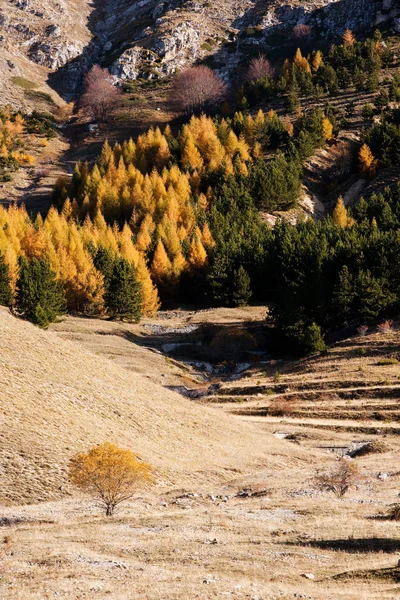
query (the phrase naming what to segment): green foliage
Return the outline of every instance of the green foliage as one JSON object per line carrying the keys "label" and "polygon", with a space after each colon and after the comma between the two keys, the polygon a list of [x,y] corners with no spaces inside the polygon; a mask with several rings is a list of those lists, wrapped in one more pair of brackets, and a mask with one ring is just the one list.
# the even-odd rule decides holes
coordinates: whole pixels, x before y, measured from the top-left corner
{"label": "green foliage", "polygon": [[361,199],[353,212],[356,221],[352,227],[341,227],[328,220],[319,223],[307,222],[293,226],[283,223],[276,225],[265,252],[268,257],[267,277],[270,282],[269,297],[273,304],[272,314],[283,345],[290,345],[291,349],[304,353],[323,349],[322,339],[329,333],[354,321],[363,323],[393,314],[400,305],[400,238],[398,231],[400,224],[400,185],[379,196],[373,196],[368,203]]}
{"label": "green foliage", "polygon": [[105,302],[107,310],[111,318],[125,319],[129,321],[139,322],[142,309],[141,290],[141,286],[137,279],[134,268],[128,261],[122,258],[115,257],[111,273],[108,280],[105,296]]}
{"label": "green foliage", "polygon": [[7,264],[5,262],[4,257],[0,252],[0,305],[10,306],[12,299],[12,293],[10,284],[9,269]]}
{"label": "green foliage", "polygon": [[94,266],[101,272],[104,277],[104,287],[107,292],[109,285],[113,273],[114,263],[115,259],[111,251],[104,247],[100,246],[95,253],[93,259]]}
{"label": "green foliage", "polygon": [[252,294],[251,287],[251,281],[249,275],[241,264],[238,269],[233,272],[232,284],[232,302],[233,306],[246,306],[249,302],[251,298]]}
{"label": "green foliage", "polygon": [[16,309],[24,318],[41,327],[46,327],[65,311],[65,295],[62,287],[56,279],[55,274],[50,268],[49,263],[43,259],[33,259],[29,261],[21,257],[19,261],[19,276],[17,282],[17,290],[15,304]]}
{"label": "green foliage", "polygon": [[306,327],[303,333],[302,342],[305,354],[312,354],[318,352],[322,352],[326,350],[326,345],[321,332],[321,328],[314,322]]}
{"label": "green foliage", "polygon": [[55,122],[54,118],[50,113],[37,111],[33,111],[32,114],[25,117],[26,121],[26,128],[28,133],[39,135],[45,135],[48,139],[52,138],[57,137],[55,129]]}

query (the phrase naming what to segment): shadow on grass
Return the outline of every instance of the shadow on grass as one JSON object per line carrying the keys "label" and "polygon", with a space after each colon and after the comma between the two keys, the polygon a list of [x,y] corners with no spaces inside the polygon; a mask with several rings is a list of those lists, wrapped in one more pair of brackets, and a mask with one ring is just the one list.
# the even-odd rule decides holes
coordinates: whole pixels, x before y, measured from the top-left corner
{"label": "shadow on grass", "polygon": [[385,553],[394,553],[400,551],[400,539],[390,538],[351,538],[347,539],[318,540],[307,542],[307,546],[324,550],[332,550],[341,551],[349,553],[363,553],[363,554],[380,552]]}

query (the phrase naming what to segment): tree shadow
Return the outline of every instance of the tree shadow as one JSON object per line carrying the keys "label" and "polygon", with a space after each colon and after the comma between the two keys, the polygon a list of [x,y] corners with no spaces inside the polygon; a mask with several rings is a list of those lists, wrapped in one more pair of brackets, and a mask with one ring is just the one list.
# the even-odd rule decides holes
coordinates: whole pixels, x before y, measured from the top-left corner
{"label": "tree shadow", "polygon": [[390,538],[349,538],[345,539],[323,540],[310,541],[304,545],[323,550],[328,550],[341,551],[349,553],[360,553],[364,554],[381,552],[384,553],[392,553],[399,552],[400,548],[400,539]]}

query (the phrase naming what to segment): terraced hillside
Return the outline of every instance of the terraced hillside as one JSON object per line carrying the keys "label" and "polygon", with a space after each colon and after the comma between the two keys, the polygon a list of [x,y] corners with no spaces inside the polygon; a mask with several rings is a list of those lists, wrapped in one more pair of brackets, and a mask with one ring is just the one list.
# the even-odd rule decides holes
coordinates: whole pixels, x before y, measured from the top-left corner
{"label": "terraced hillside", "polygon": [[381,441],[400,434],[400,385],[399,332],[395,330],[387,334],[376,333],[339,342],[328,351],[327,355],[311,360],[304,360],[294,363],[282,361],[267,365],[262,372],[256,369],[239,382],[225,383],[212,398],[202,400],[209,401],[247,421],[257,421],[264,424],[266,429],[281,437],[290,437],[307,447],[331,449],[340,453],[342,447],[348,447],[353,441]]}

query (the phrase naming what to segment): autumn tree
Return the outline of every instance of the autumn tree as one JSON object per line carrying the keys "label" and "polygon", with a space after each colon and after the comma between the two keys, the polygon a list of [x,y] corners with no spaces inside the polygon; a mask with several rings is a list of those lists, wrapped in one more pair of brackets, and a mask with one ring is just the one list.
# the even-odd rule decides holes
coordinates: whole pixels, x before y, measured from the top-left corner
{"label": "autumn tree", "polygon": [[152,467],[138,459],[131,450],[124,450],[112,443],[104,443],[77,455],[70,460],[69,475],[71,480],[76,486],[90,494],[100,505],[105,511],[106,516],[111,516],[120,504],[132,498],[139,486],[151,480],[152,474]]}
{"label": "autumn tree", "polygon": [[103,69],[98,65],[94,65],[87,74],[84,81],[84,91],[80,103],[85,113],[92,119],[96,121],[105,122],[109,120],[118,104],[121,92],[113,83],[112,77],[107,69]]}
{"label": "autumn tree", "polygon": [[176,110],[189,114],[204,110],[223,100],[227,90],[224,82],[207,66],[202,65],[189,68],[176,75],[173,81],[170,96],[170,100],[172,107]]}
{"label": "autumn tree", "polygon": [[333,135],[333,126],[330,120],[326,117],[325,116],[322,120],[322,129],[325,140],[329,141],[332,139]]}
{"label": "autumn tree", "polygon": [[64,291],[61,285],[56,279],[55,274],[51,269],[47,260],[34,258],[30,261],[20,256],[19,263],[19,276],[17,282],[17,290],[15,304],[16,311],[26,319],[41,327],[47,327],[49,323],[54,322],[58,316],[64,312],[66,304]]}
{"label": "autumn tree", "polygon": [[311,31],[311,26],[310,26],[306,24],[299,23],[293,28],[292,32],[293,36],[297,39],[300,39],[305,38],[309,36]]}
{"label": "autumn tree", "polygon": [[342,37],[344,45],[346,46],[350,46],[354,44],[356,40],[353,34],[350,29],[346,29]]}
{"label": "autumn tree", "polygon": [[314,74],[315,73],[317,72],[321,66],[323,61],[323,57],[321,51],[317,50],[314,55],[311,63],[311,67]]}
{"label": "autumn tree", "polygon": [[359,157],[359,161],[360,169],[363,175],[368,178],[374,176],[377,168],[377,161],[373,155],[368,145],[364,144],[360,149],[358,159]]}
{"label": "autumn tree", "polygon": [[334,223],[342,228],[347,227],[348,223],[348,216],[346,208],[344,204],[343,197],[339,196],[335,207],[332,215],[332,219]]}
{"label": "autumn tree", "polygon": [[259,54],[258,57],[254,57],[250,62],[246,78],[249,82],[260,80],[269,77],[273,77],[274,70],[269,61],[261,54]]}
{"label": "autumn tree", "polygon": [[337,498],[342,498],[350,488],[355,486],[361,479],[357,466],[349,460],[345,458],[341,458],[337,463],[334,468],[317,474],[314,480],[315,483],[319,489],[333,492]]}

